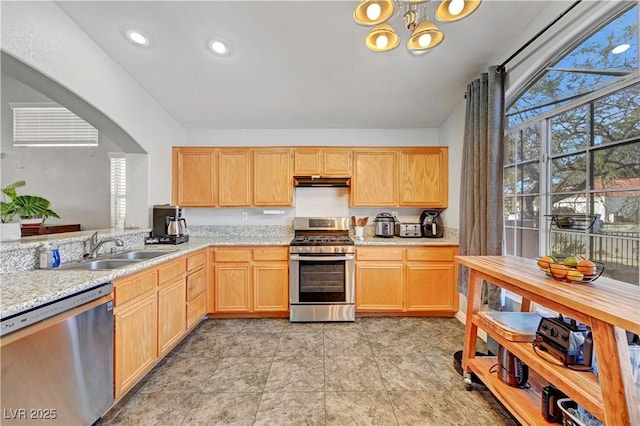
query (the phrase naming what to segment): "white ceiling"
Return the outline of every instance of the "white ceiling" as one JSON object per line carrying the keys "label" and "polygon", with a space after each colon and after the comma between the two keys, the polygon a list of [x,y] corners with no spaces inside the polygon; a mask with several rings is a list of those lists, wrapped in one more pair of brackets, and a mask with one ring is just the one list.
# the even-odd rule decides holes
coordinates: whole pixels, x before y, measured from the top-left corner
{"label": "white ceiling", "polygon": [[[484,1],[475,13],[460,22],[438,24],[445,35],[444,42],[426,55],[413,57],[405,48],[408,32],[402,25],[401,17],[394,18],[392,24],[401,37],[401,44],[396,50],[384,53],[370,52],[363,43],[369,29],[355,24],[352,14],[357,1],[237,1],[61,1],[57,3],[77,24],[180,123],[187,129],[248,128],[437,128],[461,101],[467,84],[494,61],[499,63],[512,53],[514,40],[548,2],[544,1]],[[229,57],[214,57],[204,45],[211,36],[222,36],[231,43],[233,51]],[[153,40],[148,49],[135,46],[122,35],[128,29],[143,29]],[[432,18],[437,1],[426,5]]]}

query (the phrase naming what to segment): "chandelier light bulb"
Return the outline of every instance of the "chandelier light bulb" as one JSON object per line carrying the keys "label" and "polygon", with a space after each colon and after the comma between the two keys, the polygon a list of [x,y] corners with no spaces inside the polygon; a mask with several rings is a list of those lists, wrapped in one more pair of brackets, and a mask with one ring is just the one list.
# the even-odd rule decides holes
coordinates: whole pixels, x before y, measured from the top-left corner
{"label": "chandelier light bulb", "polygon": [[429,46],[432,40],[432,36],[428,33],[427,33],[419,36],[418,41],[419,46],[424,48],[425,47]]}
{"label": "chandelier light bulb", "polygon": [[449,2],[448,10],[451,15],[456,16],[460,14],[464,8],[464,0],[451,0],[450,4]]}
{"label": "chandelier light bulb", "polygon": [[388,44],[388,40],[387,36],[383,35],[380,35],[380,36],[376,38],[376,47],[380,49],[382,49],[386,48]]}
{"label": "chandelier light bulb", "polygon": [[367,7],[366,12],[367,18],[373,21],[379,18],[381,13],[381,8],[379,4],[377,3],[372,3]]}
{"label": "chandelier light bulb", "polygon": [[614,54],[619,54],[624,52],[631,47],[630,46],[629,44],[621,44],[612,49],[611,53],[612,52]]}

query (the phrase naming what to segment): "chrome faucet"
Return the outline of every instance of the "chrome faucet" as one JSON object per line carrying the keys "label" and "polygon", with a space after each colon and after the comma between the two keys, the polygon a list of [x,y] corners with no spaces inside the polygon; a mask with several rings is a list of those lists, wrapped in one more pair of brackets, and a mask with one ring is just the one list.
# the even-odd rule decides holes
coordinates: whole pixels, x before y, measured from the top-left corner
{"label": "chrome faucet", "polygon": [[98,237],[98,232],[95,232],[88,241],[89,243],[89,253],[85,256],[93,259],[97,257],[99,249],[107,242],[114,242],[115,246],[122,247],[124,243],[121,239],[117,238],[106,238],[99,240]]}

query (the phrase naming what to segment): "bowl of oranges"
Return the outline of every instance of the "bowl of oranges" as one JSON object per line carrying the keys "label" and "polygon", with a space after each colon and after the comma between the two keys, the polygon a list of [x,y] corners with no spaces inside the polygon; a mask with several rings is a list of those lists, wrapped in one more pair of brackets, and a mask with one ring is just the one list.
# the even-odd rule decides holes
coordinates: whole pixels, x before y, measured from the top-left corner
{"label": "bowl of oranges", "polygon": [[546,275],[551,277],[557,281],[573,283],[587,283],[595,281],[601,275],[604,270],[604,266],[602,263],[591,261],[580,256],[570,256],[560,260],[554,256],[548,255],[535,258],[538,266]]}

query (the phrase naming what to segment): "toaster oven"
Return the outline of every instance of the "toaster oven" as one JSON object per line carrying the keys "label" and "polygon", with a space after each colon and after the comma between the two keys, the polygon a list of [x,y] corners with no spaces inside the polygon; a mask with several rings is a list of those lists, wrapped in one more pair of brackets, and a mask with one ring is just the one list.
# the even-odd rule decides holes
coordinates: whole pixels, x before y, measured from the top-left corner
{"label": "toaster oven", "polygon": [[416,237],[418,238],[422,236],[421,229],[421,223],[395,223],[395,235],[399,237]]}

